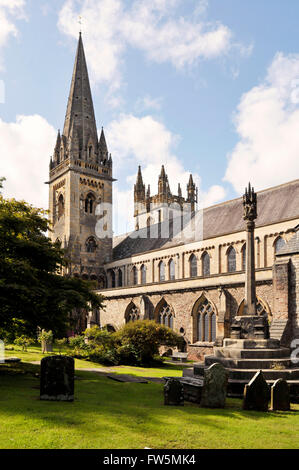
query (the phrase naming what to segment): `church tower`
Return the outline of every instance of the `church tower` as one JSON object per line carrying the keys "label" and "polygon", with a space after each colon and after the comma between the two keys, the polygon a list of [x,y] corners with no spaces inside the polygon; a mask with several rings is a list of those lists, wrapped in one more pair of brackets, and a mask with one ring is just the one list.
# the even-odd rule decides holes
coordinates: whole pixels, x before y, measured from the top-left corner
{"label": "church tower", "polygon": [[114,180],[112,176],[112,160],[108,150],[103,129],[98,141],[98,136],[91,92],[82,38],[80,32],[67,107],[63,132],[58,134],[53,156],[50,161],[49,194],[49,208],[52,231],[50,235],[52,241],[59,239],[67,252],[69,260],[68,274],[99,281],[99,285],[105,284],[103,264],[110,261],[112,257],[112,184]]}

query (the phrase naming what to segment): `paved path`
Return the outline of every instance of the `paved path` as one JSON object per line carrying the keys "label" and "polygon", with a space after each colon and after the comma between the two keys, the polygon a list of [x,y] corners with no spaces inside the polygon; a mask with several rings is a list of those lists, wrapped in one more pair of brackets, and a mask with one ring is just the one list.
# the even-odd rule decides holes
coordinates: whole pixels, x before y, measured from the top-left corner
{"label": "paved path", "polygon": [[[121,382],[143,383],[147,383],[148,381],[158,383],[164,383],[163,379],[158,377],[144,377],[127,374],[118,374],[112,369],[108,367],[104,368],[77,368],[76,371],[92,372],[111,379]],[[41,361],[31,361],[30,363],[35,365],[39,365]]]}

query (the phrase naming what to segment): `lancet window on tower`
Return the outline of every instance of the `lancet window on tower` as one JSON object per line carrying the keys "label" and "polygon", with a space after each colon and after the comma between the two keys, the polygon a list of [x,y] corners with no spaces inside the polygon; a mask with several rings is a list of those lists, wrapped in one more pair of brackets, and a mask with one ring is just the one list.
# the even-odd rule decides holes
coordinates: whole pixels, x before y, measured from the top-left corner
{"label": "lancet window on tower", "polygon": [[96,242],[94,238],[95,237],[89,237],[86,242],[86,250],[87,252],[92,253],[96,251]]}
{"label": "lancet window on tower", "polygon": [[58,199],[58,212],[57,210],[58,221],[64,214],[64,198],[62,194],[61,194]]}
{"label": "lancet window on tower", "polygon": [[95,199],[93,195],[90,193],[89,193],[86,198],[85,201],[85,213],[93,214],[94,210],[95,203]]}

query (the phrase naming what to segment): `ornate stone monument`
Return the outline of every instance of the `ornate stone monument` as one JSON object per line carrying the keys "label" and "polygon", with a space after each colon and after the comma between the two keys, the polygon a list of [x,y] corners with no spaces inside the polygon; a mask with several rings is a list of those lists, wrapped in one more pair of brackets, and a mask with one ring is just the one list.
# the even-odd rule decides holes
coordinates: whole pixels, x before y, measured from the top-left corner
{"label": "ornate stone monument", "polygon": [[231,328],[231,338],[236,339],[269,339],[269,331],[268,322],[266,317],[257,315],[256,302],[255,268],[255,257],[254,240],[255,220],[257,217],[257,204],[256,193],[255,193],[249,182],[248,188],[245,189],[245,193],[243,197],[243,218],[246,222],[246,231],[247,235],[246,248],[246,261],[245,284],[245,293],[244,308],[242,316],[235,317],[234,321]]}
{"label": "ornate stone monument", "polygon": [[[205,355],[204,362],[193,365],[193,371],[187,368],[183,372],[184,378],[188,377],[205,380],[205,373],[212,364],[221,363],[229,374],[227,394],[232,397],[244,397],[244,387],[248,385],[247,390],[250,396],[250,387],[251,381],[261,369],[264,380],[271,384],[278,379],[283,379],[287,381],[289,387],[291,399],[297,400],[299,387],[299,367],[293,364],[290,354],[290,349],[281,345],[280,340],[276,338],[271,338],[269,334],[268,318],[258,314],[256,306],[255,259],[254,241],[255,221],[257,217],[257,198],[253,188],[249,184],[243,197],[243,218],[246,223],[246,261],[244,307],[242,314],[234,318],[230,330],[230,334],[214,344],[213,355]],[[272,392],[278,396],[281,385],[278,384]],[[259,375],[259,383],[263,381]],[[272,315],[275,319],[275,311]]]}

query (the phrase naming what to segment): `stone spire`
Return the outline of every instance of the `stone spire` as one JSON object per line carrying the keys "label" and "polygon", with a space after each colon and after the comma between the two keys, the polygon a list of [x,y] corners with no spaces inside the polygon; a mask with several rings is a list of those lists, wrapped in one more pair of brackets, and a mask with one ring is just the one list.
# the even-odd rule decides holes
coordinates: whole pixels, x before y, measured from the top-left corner
{"label": "stone spire", "polygon": [[93,154],[97,154],[97,130],[91,92],[86,61],[81,33],[80,32],[71,84],[66,113],[63,134],[68,140],[71,136],[72,131],[76,130],[78,136],[79,142],[80,155],[81,159],[86,159],[88,153],[86,148],[92,144],[93,150]]}
{"label": "stone spire", "polygon": [[143,182],[142,174],[141,170],[141,166],[138,166],[138,171],[137,176],[136,183],[134,186],[134,198],[135,202],[144,202],[145,200],[145,186]]}

